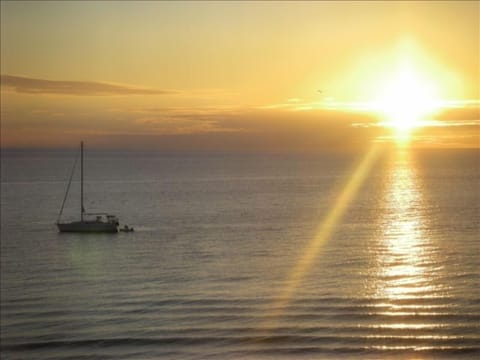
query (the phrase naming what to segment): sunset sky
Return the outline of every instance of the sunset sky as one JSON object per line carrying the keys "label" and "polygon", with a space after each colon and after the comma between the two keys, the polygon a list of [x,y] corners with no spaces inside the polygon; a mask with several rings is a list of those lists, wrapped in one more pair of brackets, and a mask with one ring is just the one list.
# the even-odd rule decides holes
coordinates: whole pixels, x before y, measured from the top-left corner
{"label": "sunset sky", "polygon": [[407,132],[413,147],[479,148],[480,6],[476,1],[426,2],[183,2],[18,2],[1,1],[1,147],[55,148],[72,147],[82,139],[92,147],[179,151],[355,151],[374,141],[391,141]]}

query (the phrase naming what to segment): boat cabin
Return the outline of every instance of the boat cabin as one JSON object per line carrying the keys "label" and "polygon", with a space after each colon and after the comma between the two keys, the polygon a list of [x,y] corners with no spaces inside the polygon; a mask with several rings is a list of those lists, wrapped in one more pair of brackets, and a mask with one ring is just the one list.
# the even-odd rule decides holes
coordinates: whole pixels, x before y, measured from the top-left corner
{"label": "boat cabin", "polygon": [[95,218],[94,222],[101,223],[105,223],[114,224],[118,226],[119,225],[119,221],[117,217],[117,216],[105,213],[84,213],[84,217],[85,215],[87,217],[86,221],[93,221],[88,219],[88,217],[90,217],[94,216]]}

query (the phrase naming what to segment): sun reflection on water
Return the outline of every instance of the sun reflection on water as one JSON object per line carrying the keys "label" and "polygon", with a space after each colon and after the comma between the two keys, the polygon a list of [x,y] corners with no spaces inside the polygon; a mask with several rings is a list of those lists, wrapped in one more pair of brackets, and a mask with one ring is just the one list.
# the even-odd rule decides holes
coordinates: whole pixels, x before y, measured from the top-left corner
{"label": "sun reflection on water", "polygon": [[410,157],[408,149],[399,149],[390,172],[385,198],[386,208],[382,222],[382,232],[378,263],[377,283],[375,287],[377,297],[392,300],[397,300],[407,298],[414,298],[426,296],[435,291],[431,281],[432,277],[432,246],[429,242],[428,235],[425,231],[427,219],[424,213],[424,201],[421,186],[418,181],[415,167]]}

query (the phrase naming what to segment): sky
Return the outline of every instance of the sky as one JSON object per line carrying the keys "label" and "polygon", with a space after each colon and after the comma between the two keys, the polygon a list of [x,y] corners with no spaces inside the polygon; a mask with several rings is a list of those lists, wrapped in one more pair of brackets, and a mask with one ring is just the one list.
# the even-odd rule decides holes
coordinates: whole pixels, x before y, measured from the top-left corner
{"label": "sky", "polygon": [[408,131],[409,144],[420,147],[480,148],[479,85],[480,81],[480,5],[477,1],[415,2],[271,2],[112,2],[36,2],[1,1],[1,147],[6,148],[62,148],[74,146],[81,140],[97,148],[179,151],[317,152],[328,151],[357,151],[377,141],[393,142]]}

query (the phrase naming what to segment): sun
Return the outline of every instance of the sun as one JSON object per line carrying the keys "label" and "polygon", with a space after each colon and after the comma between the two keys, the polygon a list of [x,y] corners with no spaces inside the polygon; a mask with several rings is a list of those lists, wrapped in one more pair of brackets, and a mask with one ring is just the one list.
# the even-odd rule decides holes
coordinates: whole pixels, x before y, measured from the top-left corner
{"label": "sun", "polygon": [[396,139],[402,141],[408,139],[412,131],[417,128],[425,126],[428,122],[428,117],[434,114],[439,108],[439,101],[437,95],[437,88],[432,80],[423,75],[409,61],[404,61],[392,75],[385,80],[380,88],[377,98],[374,102],[374,108],[385,120],[380,124],[391,129],[395,132]]}

